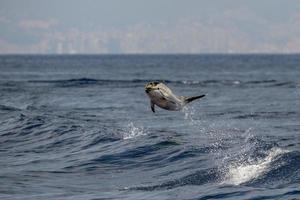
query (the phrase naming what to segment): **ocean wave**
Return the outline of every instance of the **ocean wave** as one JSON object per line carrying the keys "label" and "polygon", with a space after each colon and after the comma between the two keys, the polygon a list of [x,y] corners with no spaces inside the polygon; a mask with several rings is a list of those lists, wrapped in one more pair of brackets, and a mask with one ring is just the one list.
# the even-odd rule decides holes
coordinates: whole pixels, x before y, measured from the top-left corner
{"label": "ocean wave", "polygon": [[182,186],[189,185],[201,185],[206,184],[212,182],[214,182],[219,179],[220,173],[217,168],[211,168],[213,169],[201,170],[197,171],[193,173],[178,179],[168,181],[157,185],[151,186],[143,186],[133,187],[129,189],[138,190],[142,190],[149,191],[160,190],[171,189]]}
{"label": "ocean wave", "polygon": [[[296,183],[300,180],[298,167],[299,165],[299,153],[296,155],[290,151],[277,148],[272,148],[264,158],[245,163],[233,163],[228,169],[224,170],[223,167],[214,167],[197,171],[183,177],[161,183],[157,185],[147,186],[139,186],[128,188],[132,190],[143,190],[148,191],[172,189],[178,187],[189,185],[201,185],[211,183],[217,183],[221,185],[239,185],[244,184],[257,187],[264,185],[268,186],[279,187],[283,184],[292,183]],[[294,182],[290,180],[294,178]],[[284,172],[288,172],[288,174]]]}
{"label": "ocean wave", "polygon": [[103,152],[100,156],[95,154],[92,158],[84,160],[77,164],[73,164],[64,168],[64,170],[79,171],[89,171],[100,170],[104,168],[115,169],[127,169],[138,168],[142,166],[149,166],[147,167],[155,166],[159,163],[163,162],[167,156],[169,152],[168,148],[175,146],[180,144],[173,141],[161,141],[154,144],[150,144],[136,147],[129,148],[124,150],[124,145],[123,147],[119,141],[120,149],[113,146],[107,147],[113,149],[118,152],[114,152],[108,151],[107,153]]}
{"label": "ocean wave", "polygon": [[26,81],[30,83],[41,84],[54,84],[59,87],[69,87],[82,86],[95,85],[118,84],[145,84],[149,82],[153,82],[157,81],[169,84],[182,85],[192,85],[204,87],[215,87],[219,86],[234,87],[281,87],[294,88],[299,87],[300,83],[295,81],[290,81],[268,80],[251,81],[233,80],[212,79],[210,80],[179,80],[157,79],[128,79],[130,80],[122,79],[98,79],[88,78],[83,77],[83,78],[66,79],[56,80],[32,80]]}
{"label": "ocean wave", "polygon": [[21,109],[16,107],[4,105],[0,105],[0,111],[20,111]]}
{"label": "ocean wave", "polygon": [[249,114],[239,115],[232,118],[237,119],[277,119],[289,117],[299,117],[300,115],[300,113],[294,112],[296,111],[271,111],[269,112],[256,112]]}

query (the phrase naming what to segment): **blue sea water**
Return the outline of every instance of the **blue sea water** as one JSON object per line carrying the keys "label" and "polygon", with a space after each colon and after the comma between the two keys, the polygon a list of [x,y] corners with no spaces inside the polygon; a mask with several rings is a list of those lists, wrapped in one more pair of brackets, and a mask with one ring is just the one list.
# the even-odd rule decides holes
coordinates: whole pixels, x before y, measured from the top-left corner
{"label": "blue sea water", "polygon": [[[159,200],[170,199],[235,199],[300,199],[300,55],[123,55],[33,56],[1,55],[0,60],[0,199],[41,199],[46,200],[69,199],[81,200],[94,199],[155,199]],[[176,94],[188,96],[206,94],[205,98],[193,102],[182,111],[172,112],[156,108],[156,113],[151,112],[149,100],[144,91],[144,85],[153,80],[164,81]]]}

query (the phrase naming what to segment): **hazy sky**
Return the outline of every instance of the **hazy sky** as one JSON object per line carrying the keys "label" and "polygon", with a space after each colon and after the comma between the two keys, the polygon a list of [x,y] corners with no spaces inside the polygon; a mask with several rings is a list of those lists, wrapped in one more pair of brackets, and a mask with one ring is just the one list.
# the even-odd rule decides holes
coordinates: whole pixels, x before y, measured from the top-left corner
{"label": "hazy sky", "polygon": [[300,53],[300,0],[184,0],[47,0],[0,0],[0,53],[130,53]]}

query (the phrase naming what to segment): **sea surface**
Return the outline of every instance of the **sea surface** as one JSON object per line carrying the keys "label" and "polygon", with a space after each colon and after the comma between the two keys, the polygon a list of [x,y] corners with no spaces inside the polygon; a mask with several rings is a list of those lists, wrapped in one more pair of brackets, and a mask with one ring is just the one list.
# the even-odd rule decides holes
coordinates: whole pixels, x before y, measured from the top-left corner
{"label": "sea surface", "polygon": [[[300,199],[300,55],[75,55],[71,56],[29,55],[1,55],[0,60],[0,200],[32,200],[36,199],[51,200],[65,199],[70,200],[122,199],[133,200],[149,199],[154,200],[228,199],[239,200],[280,199],[285,200]],[[144,87],[149,81],[162,81],[173,90],[175,94],[186,96],[206,94],[206,97],[191,103],[182,111],[167,111],[156,107],[156,113],[152,113]]]}

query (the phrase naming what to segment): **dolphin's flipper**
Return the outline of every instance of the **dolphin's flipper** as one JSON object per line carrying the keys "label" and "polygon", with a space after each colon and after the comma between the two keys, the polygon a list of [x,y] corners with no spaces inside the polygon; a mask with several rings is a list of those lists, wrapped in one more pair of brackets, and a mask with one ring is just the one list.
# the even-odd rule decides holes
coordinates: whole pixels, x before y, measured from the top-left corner
{"label": "dolphin's flipper", "polygon": [[151,102],[151,109],[154,114],[155,112],[155,105],[151,100],[150,104]]}
{"label": "dolphin's flipper", "polygon": [[206,95],[200,95],[200,96],[186,97],[184,97],[185,104],[186,103],[188,103],[197,99],[204,97]]}

